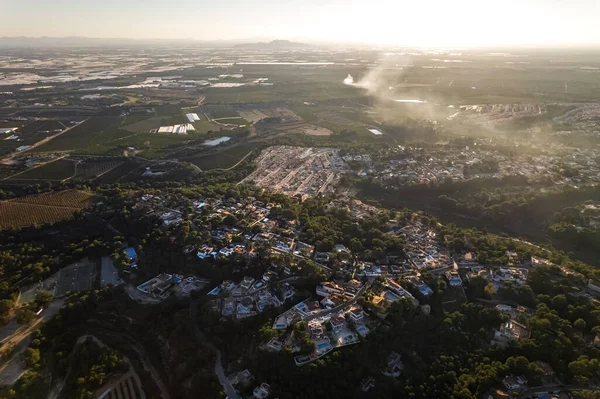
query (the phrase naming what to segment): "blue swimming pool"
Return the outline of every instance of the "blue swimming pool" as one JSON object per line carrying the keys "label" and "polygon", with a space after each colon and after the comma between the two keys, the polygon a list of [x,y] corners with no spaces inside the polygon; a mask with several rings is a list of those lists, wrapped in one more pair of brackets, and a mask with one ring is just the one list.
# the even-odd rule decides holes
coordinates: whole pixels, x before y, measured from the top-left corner
{"label": "blue swimming pool", "polygon": [[388,291],[389,292],[386,292],[384,296],[386,300],[391,301],[396,301],[400,299],[398,296],[393,293]]}
{"label": "blue swimming pool", "polygon": [[329,345],[329,343],[320,343],[322,344],[318,344],[318,349],[324,349],[328,347]]}

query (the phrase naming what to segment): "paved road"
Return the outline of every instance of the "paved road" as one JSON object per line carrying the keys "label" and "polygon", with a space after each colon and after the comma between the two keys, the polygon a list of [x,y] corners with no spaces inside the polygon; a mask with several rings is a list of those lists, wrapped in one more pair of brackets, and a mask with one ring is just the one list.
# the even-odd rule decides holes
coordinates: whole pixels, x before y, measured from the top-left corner
{"label": "paved road", "polygon": [[554,392],[556,393],[560,391],[565,392],[565,391],[582,390],[593,390],[598,389],[599,385],[589,385],[591,384],[583,385],[574,384],[566,385],[561,384],[550,384],[538,387],[532,387],[525,391],[519,394],[519,399],[525,399],[530,398],[534,395],[538,395],[547,394],[550,392]]}
{"label": "paved road", "polygon": [[193,324],[194,334],[199,341],[210,349],[216,354],[215,373],[228,399],[240,399],[235,389],[225,375],[222,365],[222,354],[220,350],[207,340],[203,333],[200,330],[197,324],[197,300],[191,302],[190,309],[191,321]]}

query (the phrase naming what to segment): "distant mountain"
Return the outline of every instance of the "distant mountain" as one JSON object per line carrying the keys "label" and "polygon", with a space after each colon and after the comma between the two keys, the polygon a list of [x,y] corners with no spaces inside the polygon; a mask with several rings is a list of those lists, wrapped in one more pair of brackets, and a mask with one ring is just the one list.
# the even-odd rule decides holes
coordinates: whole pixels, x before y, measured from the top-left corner
{"label": "distant mountain", "polygon": [[304,48],[311,47],[309,44],[294,42],[287,40],[272,40],[274,41],[267,42],[247,43],[239,44],[233,47],[242,48],[270,49],[296,48]]}
{"label": "distant mountain", "polygon": [[134,47],[154,45],[155,46],[188,46],[211,47],[231,47],[265,49],[304,48],[310,47],[310,45],[286,40],[275,40],[268,42],[263,42],[245,43],[241,40],[206,40],[184,39],[148,39],[114,38],[70,37],[30,37],[20,36],[18,37],[0,37],[0,48],[64,48],[87,47]]}
{"label": "distant mountain", "polygon": [[21,36],[19,37],[0,37],[0,48],[48,48],[93,47],[109,47],[170,46],[174,45],[179,46],[221,47],[229,47],[233,45],[239,44],[242,40],[204,40],[182,39],[143,39],[121,38],[102,38],[80,37],[29,37]]}

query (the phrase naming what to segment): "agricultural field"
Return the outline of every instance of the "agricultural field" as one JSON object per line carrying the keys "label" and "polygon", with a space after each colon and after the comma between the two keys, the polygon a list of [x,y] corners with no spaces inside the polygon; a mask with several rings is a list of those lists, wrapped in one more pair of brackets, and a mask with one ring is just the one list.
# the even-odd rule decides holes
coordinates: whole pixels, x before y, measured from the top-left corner
{"label": "agricultural field", "polygon": [[115,168],[99,176],[94,181],[99,184],[109,184],[126,180],[131,176],[138,176],[144,171],[144,167],[148,164],[147,163],[138,161],[129,160],[125,160],[122,164]]}
{"label": "agricultural field", "polygon": [[[298,129],[300,133],[303,133],[308,135],[319,136],[328,136],[332,134],[332,131],[329,129],[313,125],[306,125],[305,127]],[[291,131],[291,133],[296,133],[296,131]]]}
{"label": "agricultural field", "polygon": [[57,192],[51,192],[0,202],[0,229],[11,228],[17,228],[48,223],[52,223],[70,218],[75,213],[91,205],[93,197],[91,193],[75,190],[68,190]]}
{"label": "agricultural field", "polygon": [[219,152],[217,152],[203,156],[191,158],[185,160],[204,170],[221,169],[227,169],[232,167],[238,163],[243,158],[255,149],[257,146],[250,144],[241,145]]}
{"label": "agricultural field", "polygon": [[[41,120],[37,121],[34,121],[21,127],[13,133],[4,135],[0,137],[0,154],[7,154],[16,150],[16,148],[23,146],[31,145],[57,133],[71,126],[70,122],[66,120]],[[14,126],[15,122],[10,125]],[[14,136],[14,139],[9,138]]]}
{"label": "agricultural field", "polygon": [[74,178],[79,179],[93,179],[111,171],[112,170],[122,165],[125,162],[121,161],[114,160],[112,161],[83,161],[76,164],[76,173]]}
{"label": "agricultural field", "polygon": [[363,95],[362,91],[355,87],[342,84],[342,81],[347,73],[340,72],[339,84],[329,82],[325,84],[318,82],[286,83],[277,83],[272,86],[244,86],[232,88],[206,88],[204,93],[208,102],[225,104],[282,101],[315,101],[328,100],[340,98],[350,98]]}
{"label": "agricultural field", "polygon": [[269,116],[257,109],[253,109],[255,110],[240,111],[240,116],[246,120],[252,123],[255,123]]}
{"label": "agricultural field", "polygon": [[203,105],[198,107],[198,112],[202,114],[208,115],[211,119],[230,118],[239,117],[239,115],[234,109],[231,105]]}
{"label": "agricultural field", "polygon": [[96,116],[51,141],[31,150],[36,152],[67,151],[75,154],[119,156],[123,154],[123,150],[130,146],[142,151],[143,156],[154,158],[164,155],[165,151],[186,141],[201,138],[193,134],[177,135],[153,134],[145,131],[147,126],[142,129],[140,124],[147,124],[151,122],[159,126],[166,119],[154,117],[131,124],[139,126],[135,130],[143,130],[146,132],[136,132],[124,130],[122,124],[127,119],[123,117],[105,116]]}
{"label": "agricultural field", "polygon": [[214,123],[202,119],[199,121],[193,122],[192,124],[196,130],[197,133],[217,132],[223,129],[223,126],[220,126]]}
{"label": "agricultural field", "polygon": [[56,133],[60,130],[64,130],[70,126],[70,122],[66,120],[39,120],[30,123],[22,127],[17,130],[17,134],[22,137],[27,137],[34,134],[39,133]]}
{"label": "agricultural field", "polygon": [[123,120],[121,117],[109,116],[94,116],[65,133],[42,145],[32,150],[34,152],[63,151],[84,150],[81,152],[86,152],[85,149],[104,144],[109,141],[123,137],[130,133],[118,129]]}
{"label": "agricultural field", "polygon": [[157,129],[162,125],[163,117],[148,117],[142,120],[139,120],[128,125],[129,120],[129,116],[127,121],[126,119],[124,126],[121,128],[127,131],[135,133],[149,133],[150,130]]}
{"label": "agricultural field", "polygon": [[75,162],[65,159],[58,159],[58,160],[50,162],[38,167],[31,168],[21,173],[14,175],[7,179],[8,181],[15,180],[42,180],[61,181],[75,176],[76,168]]}

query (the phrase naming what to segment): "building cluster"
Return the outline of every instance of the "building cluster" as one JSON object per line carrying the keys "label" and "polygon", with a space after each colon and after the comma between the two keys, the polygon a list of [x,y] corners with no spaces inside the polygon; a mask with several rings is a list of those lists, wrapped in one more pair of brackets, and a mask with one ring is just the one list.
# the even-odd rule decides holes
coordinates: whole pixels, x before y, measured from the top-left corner
{"label": "building cluster", "polygon": [[[415,220],[400,222],[391,221],[389,234],[401,236],[404,242],[404,252],[389,253],[377,261],[361,261],[342,243],[335,243],[331,252],[315,253],[312,245],[298,241],[301,227],[297,221],[284,220],[278,216],[283,211],[274,204],[268,204],[251,197],[239,200],[217,196],[203,199],[183,199],[175,194],[146,194],[136,202],[136,211],[155,215],[166,229],[182,223],[183,219],[194,221],[206,238],[201,245],[191,244],[186,247],[188,253],[208,262],[231,256],[252,257],[260,250],[317,263],[329,273],[336,271],[336,276],[317,285],[312,295],[289,308],[275,318],[272,327],[277,335],[261,345],[263,350],[280,351],[286,348],[296,354],[294,361],[299,366],[308,364],[339,348],[358,343],[382,322],[397,302],[411,305],[426,315],[431,312],[430,301],[435,288],[444,301],[462,303],[466,298],[462,283],[481,276],[497,289],[507,283],[519,286],[526,282],[529,268],[549,262],[536,257],[525,263],[517,252],[507,251],[505,265],[480,266],[475,252],[458,254],[449,250],[448,239],[440,238],[437,228]],[[256,315],[269,309],[280,308],[295,297],[294,281],[298,278],[298,266],[277,265],[275,261],[261,276],[247,276],[239,281],[226,280],[210,291],[212,309],[225,318],[242,319]],[[508,315],[491,336],[492,342],[499,345],[528,337],[527,310],[504,305],[497,308]],[[176,275],[162,274],[137,287],[139,291],[160,298],[182,291],[189,293],[192,289],[182,289],[187,279]],[[391,353],[387,367],[381,371],[388,376],[397,377],[404,367],[399,354]],[[346,202],[347,209],[353,209],[357,218],[373,215],[377,210],[359,202]],[[133,263],[138,256],[133,249],[129,255]],[[433,279],[445,280],[446,284],[432,284]],[[260,385],[256,394],[262,395]]]}
{"label": "building cluster", "polygon": [[419,270],[426,269],[438,273],[442,273],[454,268],[457,266],[449,252],[444,246],[442,241],[437,237],[437,233],[435,229],[417,221],[406,225],[396,231],[405,238],[405,251],[410,262]]}
{"label": "building cluster", "polygon": [[577,149],[552,146],[539,149],[538,153],[530,154],[515,147],[513,151],[506,152],[482,139],[475,142],[475,145],[458,148],[439,147],[423,148],[403,147],[387,149],[375,157],[364,154],[343,156],[354,172],[363,177],[369,176],[381,181],[407,185],[426,184],[439,184],[449,181],[460,182],[482,178],[500,178],[512,176],[523,176],[531,181],[550,180],[557,184],[579,184],[583,182],[596,183],[600,181],[600,167],[596,161],[600,153],[595,149]]}
{"label": "building cluster", "polygon": [[184,297],[190,296],[193,291],[201,291],[209,281],[192,276],[185,277],[181,275],[162,273],[155,277],[141,284],[137,288],[137,290],[145,294],[161,300],[165,299],[171,296]]}
{"label": "building cluster", "polygon": [[147,194],[140,197],[132,209],[148,216],[154,216],[161,220],[163,229],[167,229],[181,225],[186,215],[192,221],[198,216],[204,216],[205,220],[202,225],[195,224],[210,240],[199,246],[185,248],[188,253],[194,252],[199,259],[205,260],[230,257],[236,255],[250,257],[254,255],[257,247],[263,247],[271,251],[309,258],[313,256],[314,246],[298,240],[299,231],[294,223],[282,223],[276,218],[271,218],[271,211],[274,204],[266,204],[252,197],[239,201],[217,197],[208,199],[196,199],[192,200],[171,194],[161,195]]}
{"label": "building cluster", "polygon": [[274,330],[285,331],[284,338],[273,338],[262,346],[264,350],[279,351],[288,346],[293,353],[301,351],[296,330],[291,328],[299,322],[305,322],[308,338],[315,348],[309,355],[299,355],[295,357],[295,363],[299,366],[307,364],[325,355],[335,349],[360,342],[360,337],[365,337],[371,330],[371,322],[361,305],[357,304],[358,299],[371,283],[362,283],[356,280],[352,280],[341,284],[331,281],[324,282],[317,286],[315,291],[316,297],[307,299],[293,306],[288,310],[276,317],[272,327]]}
{"label": "building cluster", "polygon": [[211,290],[208,295],[217,297],[212,303],[212,309],[220,313],[225,317],[230,317],[238,319],[254,316],[270,308],[278,308],[285,302],[295,296],[295,290],[289,283],[276,283],[272,280],[278,277],[270,271],[259,280],[246,276],[238,284],[228,280],[224,281],[218,286]]}
{"label": "building cluster", "polygon": [[259,187],[275,192],[279,192],[302,198],[311,197],[320,194],[332,192],[339,181],[342,174],[349,171],[347,164],[338,154],[338,150],[329,148],[315,148],[280,146],[275,146],[264,149],[256,162],[256,169],[241,182],[256,184]]}

